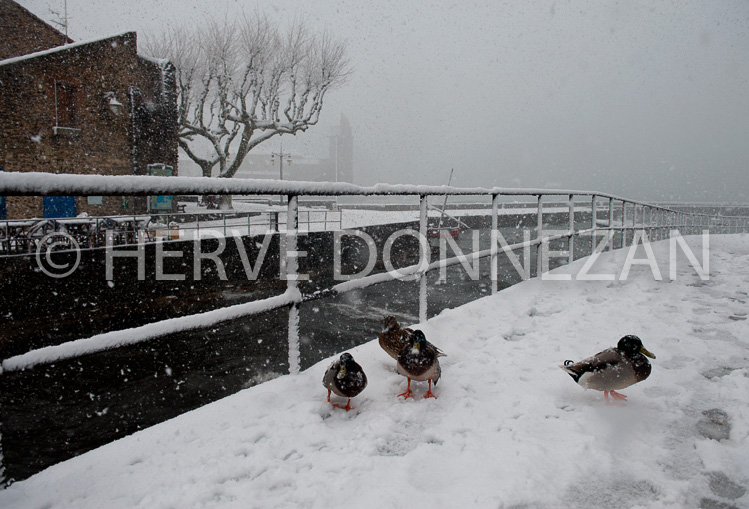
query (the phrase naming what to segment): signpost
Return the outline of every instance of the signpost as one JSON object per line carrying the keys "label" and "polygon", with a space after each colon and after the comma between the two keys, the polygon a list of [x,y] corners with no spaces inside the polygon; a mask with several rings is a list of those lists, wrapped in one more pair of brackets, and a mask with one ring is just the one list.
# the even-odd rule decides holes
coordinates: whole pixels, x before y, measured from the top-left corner
{"label": "signpost", "polygon": [[[171,210],[173,209],[173,196],[148,196],[148,207],[149,211],[156,210],[156,211]],[[148,173],[152,176],[173,176],[173,167],[165,164],[152,164],[148,166]]]}

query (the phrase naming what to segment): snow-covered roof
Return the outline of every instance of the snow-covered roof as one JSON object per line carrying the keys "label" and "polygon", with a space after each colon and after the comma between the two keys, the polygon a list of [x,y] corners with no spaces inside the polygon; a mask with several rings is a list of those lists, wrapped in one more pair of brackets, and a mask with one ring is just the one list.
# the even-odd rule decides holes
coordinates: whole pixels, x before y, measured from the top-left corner
{"label": "snow-covered roof", "polygon": [[170,63],[168,59],[156,58],[148,56],[140,55],[139,53],[138,57],[144,60],[152,63],[160,67],[164,67]]}
{"label": "snow-covered roof", "polygon": [[84,46],[90,44],[108,40],[134,33],[135,32],[124,32],[119,34],[113,35],[91,40],[81,41],[52,48],[24,55],[3,60],[0,61],[0,66],[8,65],[40,57],[54,54]]}

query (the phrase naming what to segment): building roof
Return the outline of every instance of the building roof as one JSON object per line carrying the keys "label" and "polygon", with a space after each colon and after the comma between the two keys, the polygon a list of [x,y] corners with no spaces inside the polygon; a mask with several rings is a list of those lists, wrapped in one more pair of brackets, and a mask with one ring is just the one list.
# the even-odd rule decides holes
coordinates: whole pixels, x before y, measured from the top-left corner
{"label": "building roof", "polygon": [[54,54],[84,46],[90,44],[120,37],[130,34],[135,35],[135,32],[125,32],[118,34],[104,37],[86,41],[82,41],[55,47],[49,49],[28,54],[3,60],[0,60],[0,66],[8,65],[36,58]]}
{"label": "building roof", "polygon": [[20,12],[28,18],[38,25],[43,26],[44,29],[50,32],[54,32],[69,43],[74,43],[73,39],[72,39],[54,27],[14,0],[0,0],[0,7],[7,11],[9,9],[14,9]]}

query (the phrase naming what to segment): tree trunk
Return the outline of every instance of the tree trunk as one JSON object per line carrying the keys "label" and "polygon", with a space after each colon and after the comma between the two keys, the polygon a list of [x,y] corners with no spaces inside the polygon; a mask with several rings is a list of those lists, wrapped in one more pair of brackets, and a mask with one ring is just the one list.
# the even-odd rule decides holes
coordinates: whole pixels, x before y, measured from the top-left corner
{"label": "tree trunk", "polygon": [[233,210],[232,195],[220,195],[219,197],[218,208],[221,210]]}

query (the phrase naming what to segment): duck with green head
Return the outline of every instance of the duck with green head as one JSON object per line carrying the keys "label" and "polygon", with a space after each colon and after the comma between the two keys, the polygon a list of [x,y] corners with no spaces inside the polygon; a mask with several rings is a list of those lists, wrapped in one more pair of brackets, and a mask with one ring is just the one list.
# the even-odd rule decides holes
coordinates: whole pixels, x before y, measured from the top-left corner
{"label": "duck with green head", "polygon": [[409,344],[400,354],[397,359],[397,371],[402,375],[407,377],[408,383],[407,389],[404,393],[397,395],[406,398],[412,398],[413,396],[410,386],[411,380],[422,381],[428,381],[429,385],[429,389],[424,398],[436,398],[431,389],[432,381],[436,385],[441,375],[441,370],[438,357],[446,355],[440,349],[427,341],[422,331],[418,330],[414,330],[409,339]]}
{"label": "duck with green head", "polygon": [[347,403],[345,408],[333,402],[333,407],[343,408],[347,411],[351,409],[350,403],[351,399],[361,393],[367,385],[367,378],[361,366],[355,362],[352,356],[348,353],[343,353],[338,360],[332,363],[325,373],[323,379],[323,384],[328,390],[327,402],[331,402],[331,392],[338,396],[347,398]]}
{"label": "duck with green head", "polygon": [[603,391],[607,404],[610,404],[609,396],[618,401],[626,400],[626,396],[615,391],[630,386],[647,378],[651,372],[651,366],[646,356],[655,360],[655,356],[644,347],[640,338],[634,335],[626,335],[620,339],[616,347],[607,349],[576,363],[570,360],[559,366],[572,377],[574,381],[585,388]]}

